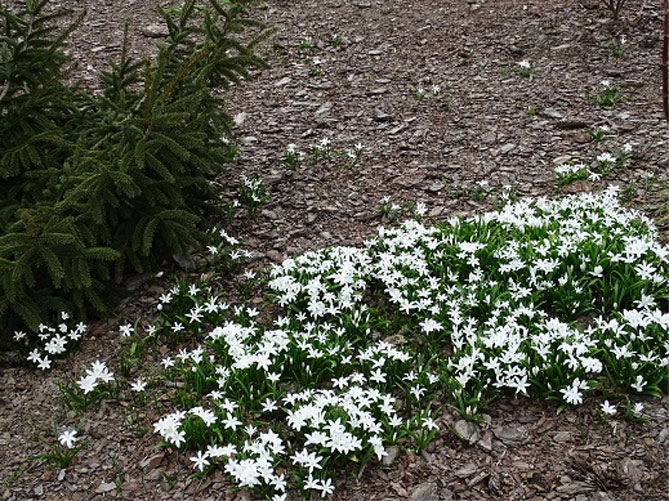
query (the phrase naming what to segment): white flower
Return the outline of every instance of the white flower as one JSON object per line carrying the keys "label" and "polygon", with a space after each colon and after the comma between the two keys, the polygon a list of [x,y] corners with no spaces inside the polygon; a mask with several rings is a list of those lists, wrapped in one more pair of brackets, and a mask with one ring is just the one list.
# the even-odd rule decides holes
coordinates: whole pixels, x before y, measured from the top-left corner
{"label": "white flower", "polygon": [[224,418],[221,422],[223,423],[225,429],[229,429],[236,430],[238,426],[239,426],[243,423],[242,422],[238,420],[235,416],[231,414],[227,414],[225,420]]}
{"label": "white flower", "polygon": [[252,436],[256,433],[257,429],[256,427],[250,424],[243,429],[248,437],[254,437]]}
{"label": "white flower", "polygon": [[265,400],[262,404],[262,408],[263,412],[268,413],[270,413],[278,409],[278,407],[275,401],[268,397]]}
{"label": "white flower", "polygon": [[329,477],[325,480],[321,480],[321,481],[317,488],[319,490],[321,490],[321,497],[325,498],[327,496],[333,493],[334,491],[334,486],[332,485],[332,481]]}
{"label": "white flower", "polygon": [[96,360],[92,363],[90,368],[86,370],[86,374],[96,379],[101,378],[103,374],[105,374],[108,370],[105,363],[99,360]]}
{"label": "white flower", "polygon": [[603,268],[601,265],[597,265],[590,273],[592,275],[596,277],[602,277],[603,275]]}
{"label": "white flower", "polygon": [[645,382],[643,377],[641,375],[637,375],[635,383],[632,383],[630,386],[636,390],[637,392],[642,393],[645,386]]}
{"label": "white flower", "polygon": [[108,383],[114,380],[113,373],[111,372],[105,367],[105,369],[98,375],[98,379],[105,383]]}
{"label": "white flower", "polygon": [[611,405],[608,400],[605,400],[601,405],[602,412],[610,416],[616,414],[617,410],[615,405]]}
{"label": "white flower", "polygon": [[403,423],[402,419],[399,416],[395,415],[389,419],[388,424],[392,427],[396,428],[402,425]]}
{"label": "white flower", "polygon": [[60,444],[66,447],[71,449],[74,445],[74,443],[79,439],[76,437],[77,431],[75,430],[68,431],[64,431],[58,438]]}
{"label": "white flower", "polygon": [[415,386],[414,386],[410,389],[410,393],[418,400],[420,400],[422,396],[426,393],[426,389],[417,385]]}
{"label": "white flower", "polygon": [[608,163],[615,162],[616,158],[610,153],[608,152],[604,152],[602,153],[596,157],[597,162],[604,163]]}
{"label": "white flower", "polygon": [[85,395],[93,391],[97,386],[97,377],[90,375],[86,375],[80,379],[77,384],[83,391]]}
{"label": "white flower", "polygon": [[51,366],[51,360],[47,357],[46,356],[39,359],[38,360],[38,368],[42,370],[46,370],[50,368]]}
{"label": "white flower", "polygon": [[530,69],[531,67],[530,61],[524,60],[517,63],[518,66],[523,69]]}
{"label": "white flower", "polygon": [[581,390],[584,384],[580,379],[577,378],[572,382],[572,386],[565,388],[561,389],[560,391],[563,395],[565,401],[568,403],[573,405],[582,403],[582,395]]}
{"label": "white flower", "polygon": [[41,355],[38,349],[34,348],[29,354],[27,358],[27,360],[34,363],[38,363],[41,359]]}
{"label": "white flower", "polygon": [[164,369],[166,369],[175,365],[175,363],[173,359],[169,357],[165,357],[165,358],[161,360],[161,365],[162,365]]}
{"label": "white flower", "polygon": [[135,392],[142,392],[145,390],[146,386],[147,383],[141,379],[137,379],[136,381],[131,384],[131,390]]}
{"label": "white flower", "polygon": [[129,323],[119,327],[120,333],[125,337],[130,337],[134,331],[134,327],[133,325]]}
{"label": "white flower", "polygon": [[194,462],[193,468],[199,469],[199,471],[203,471],[205,467],[209,465],[208,457],[208,453],[203,453],[202,451],[198,451],[196,456],[190,457],[190,461]]}
{"label": "white flower", "polygon": [[421,201],[420,201],[416,203],[414,210],[414,212],[419,216],[424,216],[427,212],[427,208],[425,204]]}
{"label": "white flower", "polygon": [[428,417],[424,417],[422,421],[423,426],[429,430],[437,430],[440,428],[439,427],[432,418]]}
{"label": "white flower", "polygon": [[385,383],[386,381],[386,376],[383,371],[379,368],[372,372],[369,380],[380,384],[381,383]]}
{"label": "white flower", "polygon": [[438,322],[431,318],[427,318],[421,322],[421,328],[426,334],[430,334],[432,332],[438,332],[443,329],[442,325]]}
{"label": "white flower", "polygon": [[323,456],[319,456],[313,452],[309,452],[305,447],[300,451],[295,453],[291,458],[293,462],[302,466],[308,468],[310,475],[314,469],[322,469],[322,465],[319,463],[323,460]]}

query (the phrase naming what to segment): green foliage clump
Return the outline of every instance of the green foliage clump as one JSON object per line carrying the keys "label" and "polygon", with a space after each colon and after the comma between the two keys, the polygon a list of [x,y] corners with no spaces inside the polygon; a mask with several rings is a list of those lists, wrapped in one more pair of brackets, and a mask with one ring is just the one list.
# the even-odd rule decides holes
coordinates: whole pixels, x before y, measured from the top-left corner
{"label": "green foliage clump", "polygon": [[625,4],[625,0],[600,0],[604,5],[610,12],[615,22],[618,20]]}
{"label": "green foliage clump", "polygon": [[[9,333],[22,324],[34,329],[60,310],[83,316],[104,310],[110,303],[116,285],[128,271],[143,272],[155,268],[167,258],[200,245],[204,217],[216,210],[217,193],[211,181],[235,155],[235,148],[226,141],[231,121],[214,89],[226,87],[248,77],[248,71],[266,66],[254,50],[265,34],[261,24],[248,17],[246,0],[225,1],[211,0],[205,9],[189,0],[178,10],[160,11],[169,30],[166,42],[158,46],[157,56],[136,62],[128,54],[127,27],[122,53],[101,75],[101,91],[92,92],[71,81],[71,60],[62,47],[85,14],[74,18],[71,11],[51,9],[47,0],[28,0],[20,11],[0,7],[0,245],[0,332]],[[260,34],[254,38],[239,35],[250,28]]]}

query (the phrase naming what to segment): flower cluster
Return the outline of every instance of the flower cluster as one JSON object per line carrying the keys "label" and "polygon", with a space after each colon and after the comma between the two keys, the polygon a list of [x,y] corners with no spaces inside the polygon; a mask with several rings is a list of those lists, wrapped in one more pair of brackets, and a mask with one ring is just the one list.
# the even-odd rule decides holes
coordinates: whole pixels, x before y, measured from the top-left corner
{"label": "flower cluster", "polygon": [[[571,403],[580,403],[584,389],[602,384],[600,376],[606,375],[612,385],[620,385],[639,393],[656,393],[666,379],[668,314],[665,295],[669,283],[667,249],[654,241],[653,223],[636,213],[620,207],[613,188],[598,196],[584,195],[553,202],[539,200],[532,204],[524,201],[467,221],[453,220],[450,228],[426,228],[412,221],[395,230],[381,229],[378,240],[369,242],[372,251],[328,250],[284,262],[282,274],[269,284],[282,293],[277,300],[282,304],[303,304],[303,294],[311,313],[337,315],[337,298],[344,294],[349,308],[356,308],[350,299],[360,298],[336,282],[325,288],[318,276],[337,277],[345,270],[360,283],[380,285],[395,310],[406,315],[403,321],[421,328],[413,332],[452,347],[445,369],[454,398],[465,396],[470,405],[479,401],[484,387],[526,394],[530,388]],[[592,315],[593,321],[583,328],[578,323]],[[344,252],[345,259],[333,256],[334,252]]]}
{"label": "flower cluster", "polygon": [[511,69],[511,72],[524,78],[527,78],[530,82],[534,80],[534,76],[538,71],[528,60],[524,60],[518,62],[515,67]]}
{"label": "flower cluster", "polygon": [[532,81],[536,72],[536,69],[532,67],[531,62],[524,60],[517,63],[516,67],[514,67],[511,71],[519,75]]}
{"label": "flower cluster", "polygon": [[554,172],[558,180],[559,185],[563,186],[577,180],[583,180],[587,179],[591,181],[595,181],[599,179],[599,175],[591,171],[587,165],[583,163],[578,163],[574,164],[568,163],[563,163],[554,168]]}
{"label": "flower cluster", "polygon": [[630,100],[621,94],[620,88],[609,80],[605,79],[600,82],[599,86],[592,91],[586,91],[585,94],[586,99],[592,103],[600,107],[610,107],[614,106],[618,103]]}
{"label": "flower cluster", "polygon": [[[427,91],[422,87],[418,87],[414,93],[414,97],[417,101],[421,101],[426,97]],[[430,94],[435,97],[439,96],[441,93],[441,85],[433,84],[430,89]]]}
{"label": "flower cluster", "polygon": [[299,169],[302,165],[305,154],[304,152],[297,149],[297,145],[291,143],[286,147],[286,151],[282,159],[282,163],[289,169],[294,171]]}
{"label": "flower cluster", "polygon": [[65,406],[73,410],[86,411],[90,406],[99,402],[107,396],[111,395],[118,396],[118,383],[112,386],[108,383],[116,382],[114,376],[104,362],[96,360],[77,381],[70,381],[66,384],[55,383],[58,388],[59,388],[62,400]]}
{"label": "flower cluster", "polygon": [[381,215],[386,217],[393,223],[403,216],[411,216],[413,219],[420,220],[427,214],[427,207],[423,202],[419,201],[415,203],[409,202],[404,202],[401,204],[391,200],[390,196],[384,196],[380,204],[377,209]]}
{"label": "flower cluster", "polygon": [[[573,405],[581,404],[591,391],[656,395],[666,386],[669,361],[669,249],[659,244],[653,223],[639,213],[621,207],[614,188],[599,194],[585,194],[552,201],[543,198],[506,204],[499,210],[467,219],[454,218],[438,227],[427,227],[412,219],[397,228],[383,228],[361,248],[337,247],[308,252],[269,269],[269,294],[284,314],[264,321],[256,309],[228,304],[213,289],[201,284],[177,287],[169,301],[161,302],[161,315],[170,321],[158,321],[158,332],[175,330],[205,334],[204,343],[162,360],[168,376],[182,379],[175,400],[181,407],[153,424],[167,446],[196,451],[190,460],[201,473],[220,465],[240,486],[253,488],[275,499],[285,499],[293,487],[326,495],[332,492],[332,473],[350,463],[382,459],[392,443],[424,447],[439,427],[437,399],[445,395],[464,416],[474,417],[483,403],[498,394],[535,395]],[[602,411],[611,414],[613,406],[606,401]]]}
{"label": "flower cluster", "polygon": [[321,158],[325,159],[338,158],[343,160],[347,165],[350,168],[354,167],[358,162],[362,154],[364,147],[361,143],[354,144],[354,147],[350,148],[335,150],[331,147],[332,141],[327,137],[321,139],[319,142],[311,146],[312,156],[316,161]]}
{"label": "flower cluster", "polygon": [[85,395],[94,391],[100,383],[106,384],[114,381],[113,373],[107,368],[105,363],[98,360],[96,360],[86,372],[76,383]]}
{"label": "flower cluster", "polygon": [[589,165],[582,163],[563,163],[557,166],[554,170],[559,185],[564,186],[577,180],[588,180],[594,182],[598,181],[610,175],[613,171],[622,167],[626,164],[632,155],[633,149],[629,143],[625,143],[622,147],[611,152],[603,152],[597,155],[594,162]]}
{"label": "flower cluster", "polygon": [[609,43],[607,47],[610,51],[613,57],[620,58],[624,57],[629,49],[629,44],[628,46],[626,36],[622,35]]}
{"label": "flower cluster", "polygon": [[245,174],[242,178],[239,190],[239,198],[240,202],[246,205],[250,216],[253,217],[261,204],[267,201],[270,197],[267,191],[267,188],[262,179],[252,176],[248,178]]}
{"label": "flower cluster", "polygon": [[[215,226],[208,231],[208,241],[206,247],[207,261],[210,266],[216,268],[220,273],[224,273],[236,271],[247,259],[253,257],[253,253],[242,247],[243,242],[228,234],[225,229]],[[163,304],[170,301],[177,292],[172,289],[163,299]]]}
{"label": "flower cluster", "polygon": [[[49,356],[55,357],[63,355],[81,340],[87,329],[86,325],[80,322],[74,326],[68,325],[69,315],[65,312],[61,312],[61,321],[56,328],[43,324],[39,324],[36,336],[37,344],[28,355],[27,360],[36,364],[38,368],[43,370],[50,369],[52,364],[52,358]],[[29,335],[23,331],[16,331],[14,334],[14,341],[29,344],[34,336]]]}

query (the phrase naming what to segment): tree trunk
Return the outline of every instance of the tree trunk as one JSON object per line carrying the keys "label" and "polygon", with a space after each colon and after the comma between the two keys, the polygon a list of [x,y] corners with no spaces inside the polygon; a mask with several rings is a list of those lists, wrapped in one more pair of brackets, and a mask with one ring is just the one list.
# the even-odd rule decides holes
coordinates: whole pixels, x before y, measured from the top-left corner
{"label": "tree trunk", "polygon": [[664,12],[665,16],[664,29],[663,52],[662,71],[663,69],[663,106],[666,120],[669,121],[669,66],[668,68],[669,60],[669,0],[664,0]]}

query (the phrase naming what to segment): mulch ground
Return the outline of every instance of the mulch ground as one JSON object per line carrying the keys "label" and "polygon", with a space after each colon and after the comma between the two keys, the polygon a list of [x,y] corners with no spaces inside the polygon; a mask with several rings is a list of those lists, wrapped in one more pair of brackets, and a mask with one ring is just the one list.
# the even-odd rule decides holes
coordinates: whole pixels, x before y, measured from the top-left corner
{"label": "mulch ground", "polygon": [[[254,6],[254,14],[277,30],[263,50],[271,68],[225,93],[231,114],[236,116],[242,153],[223,180],[233,193],[241,174],[258,174],[268,185],[271,197],[255,219],[236,218],[231,231],[260,256],[251,264],[256,268],[301,251],[325,246],[358,244],[389,220],[377,209],[386,195],[396,202],[425,202],[432,221],[492,208],[494,200],[478,182],[512,185],[519,196],[559,196],[566,192],[589,191],[611,183],[619,185],[627,201],[656,219],[666,240],[667,230],[662,205],[669,173],[669,127],[662,121],[660,57],[662,21],[660,9],[640,0],[628,0],[621,23],[614,25],[596,1],[495,0],[278,0]],[[648,423],[632,423],[619,418],[601,422],[596,400],[556,415],[556,405],[522,400],[498,401],[485,410],[486,424],[474,430],[445,407],[442,417],[442,434],[421,454],[402,453],[383,466],[372,461],[362,472],[341,472],[334,499],[409,499],[416,501],[447,499],[666,499],[668,486],[669,398],[644,401]],[[121,305],[113,318],[93,326],[81,349],[48,374],[9,365],[0,369],[0,498],[4,500],[43,499],[250,499],[247,493],[231,492],[221,471],[203,481],[186,479],[192,470],[187,457],[154,448],[158,440],[150,431],[139,439],[128,419],[150,428],[167,396],[132,418],[124,406],[110,399],[85,413],[81,434],[91,440],[70,467],[56,471],[28,457],[46,452],[38,437],[54,441],[53,425],[77,425],[81,416],[62,407],[55,384],[72,378],[97,357],[113,366],[123,346],[116,326],[148,312],[152,301],[170,281],[135,281],[135,295]],[[108,57],[119,54],[123,23],[129,20],[135,54],[146,54],[155,42],[149,25],[159,20],[152,1],[110,0],[89,4],[87,21],[77,32],[70,49],[79,63],[78,74],[87,85],[96,86],[93,76]],[[600,146],[593,144],[583,130],[607,125],[617,138],[605,147],[631,143],[640,154],[624,169],[597,183],[579,182],[558,191],[553,172],[557,159],[591,160]],[[325,137],[336,150],[364,144],[361,160],[353,169],[336,159],[306,160],[301,168],[291,172],[279,160],[291,142],[304,151]],[[628,100],[610,109],[600,109],[584,98],[584,92],[606,79],[620,86]],[[539,69],[532,82],[508,71],[522,59]],[[608,46],[618,35],[626,36],[628,49],[623,58],[614,58]],[[52,3],[81,9],[89,1],[57,0]],[[155,365],[161,354],[148,354],[146,364]],[[413,96],[420,86],[428,93],[422,101]],[[438,98],[429,94],[433,84],[442,88]],[[465,439],[456,439],[449,425]]]}

